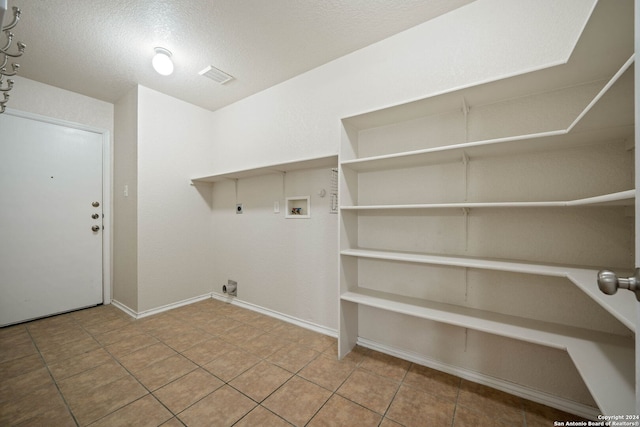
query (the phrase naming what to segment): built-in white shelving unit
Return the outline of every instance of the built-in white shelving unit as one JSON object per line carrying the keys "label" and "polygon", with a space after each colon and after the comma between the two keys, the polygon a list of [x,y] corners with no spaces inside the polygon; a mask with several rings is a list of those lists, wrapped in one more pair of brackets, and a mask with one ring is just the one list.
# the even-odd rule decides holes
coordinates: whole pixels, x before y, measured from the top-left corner
{"label": "built-in white shelving unit", "polygon": [[[634,267],[634,168],[633,29],[610,31],[625,5],[608,2],[597,6],[568,63],[522,75],[460,89],[343,119],[343,136],[340,154],[340,307],[339,357],[343,357],[358,343],[363,306],[567,351],[602,414],[635,414],[635,358],[636,304],[632,293],[620,292],[613,296],[604,295],[597,287],[597,271],[607,267],[631,272]],[[500,307],[495,303],[473,305],[464,298],[444,297],[448,285],[440,277],[430,276],[432,266],[464,271],[478,271],[489,275],[504,272],[531,277],[543,284],[549,277],[562,278],[578,288],[601,308],[604,321],[625,326],[598,328],[575,321],[551,320],[544,311],[519,315],[518,306]],[[475,286],[490,296],[492,279],[472,284],[467,280],[462,286]],[[393,267],[394,279],[388,282],[381,273],[387,265]],[[518,301],[523,313],[531,301]],[[407,265],[423,266],[419,272]],[[564,302],[577,311],[573,301]]]}

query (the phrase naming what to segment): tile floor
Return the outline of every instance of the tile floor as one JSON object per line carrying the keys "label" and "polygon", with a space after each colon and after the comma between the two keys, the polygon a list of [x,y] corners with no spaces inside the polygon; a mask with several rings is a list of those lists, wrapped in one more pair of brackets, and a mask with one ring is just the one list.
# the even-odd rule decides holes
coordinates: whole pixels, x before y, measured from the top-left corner
{"label": "tile floor", "polygon": [[139,320],[134,320],[113,306],[101,306],[0,329],[0,426],[243,426],[379,426],[383,427],[414,426],[527,426],[552,426],[554,420],[576,420],[573,416],[482,386],[405,361],[358,347],[342,361],[337,360],[335,339],[260,314],[211,299]]}

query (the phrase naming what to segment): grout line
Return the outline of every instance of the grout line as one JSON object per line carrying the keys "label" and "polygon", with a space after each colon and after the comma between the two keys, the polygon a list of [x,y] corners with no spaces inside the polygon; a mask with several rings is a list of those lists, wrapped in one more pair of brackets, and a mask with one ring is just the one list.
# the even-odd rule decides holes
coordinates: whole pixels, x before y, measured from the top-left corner
{"label": "grout line", "polygon": [[54,377],[45,358],[43,356],[38,345],[33,337],[29,328],[25,326],[25,329],[38,353],[41,360],[58,392],[68,411],[76,425],[76,426],[80,426],[80,425],[74,413],[71,409],[67,400],[61,390],[56,379]]}

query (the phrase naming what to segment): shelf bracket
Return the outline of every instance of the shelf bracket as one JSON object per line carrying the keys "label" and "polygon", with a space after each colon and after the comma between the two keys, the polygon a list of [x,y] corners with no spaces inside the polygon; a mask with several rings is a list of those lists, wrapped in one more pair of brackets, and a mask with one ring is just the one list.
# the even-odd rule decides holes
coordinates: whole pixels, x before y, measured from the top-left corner
{"label": "shelf bracket", "polygon": [[286,171],[282,171],[281,173],[282,181],[282,199],[284,200],[286,196]]}
{"label": "shelf bracket", "polygon": [[[462,210],[464,217],[464,223],[465,245],[465,252],[469,251],[468,250],[469,234],[469,215],[470,209],[468,208],[462,208]],[[466,268],[465,270],[465,281],[466,279]]]}
{"label": "shelf bracket", "polygon": [[462,97],[462,111],[464,118],[465,139],[465,142],[469,142],[468,129],[468,114],[470,110],[470,108],[467,103],[465,97]]}
{"label": "shelf bracket", "polygon": [[463,151],[462,159],[462,163],[464,168],[463,172],[464,176],[463,175],[464,191],[464,200],[466,203],[468,196],[468,167],[470,159],[466,151]]}
{"label": "shelf bracket", "polygon": [[236,178],[232,180],[234,180],[235,192],[235,199],[236,205],[238,202],[238,184],[239,180],[240,179]]}
{"label": "shelf bracket", "polygon": [[468,267],[464,267],[464,276],[465,288],[464,301],[467,302],[468,302],[468,290],[469,286],[468,277]]}

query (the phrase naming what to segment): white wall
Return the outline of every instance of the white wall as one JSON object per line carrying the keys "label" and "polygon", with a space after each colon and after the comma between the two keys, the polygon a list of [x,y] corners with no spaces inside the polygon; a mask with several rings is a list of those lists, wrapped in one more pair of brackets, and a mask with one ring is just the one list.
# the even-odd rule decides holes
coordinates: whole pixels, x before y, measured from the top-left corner
{"label": "white wall", "polygon": [[10,94],[11,98],[7,104],[8,108],[19,110],[93,127],[108,130],[113,138],[114,120],[114,105],[109,103],[18,76],[11,77],[16,82]]}
{"label": "white wall", "polygon": [[[336,260],[337,256],[337,215],[330,213],[331,168],[316,169],[276,174],[238,180],[237,184],[231,180],[213,185],[213,220],[214,242],[217,250],[214,259],[215,292],[221,293],[221,287],[230,279],[238,282],[238,299],[321,327],[334,332],[338,326],[338,297]],[[285,219],[286,197],[310,196],[311,217],[307,219]],[[236,203],[243,203],[244,213],[239,215],[235,213]],[[274,213],[274,204],[277,200],[281,213]],[[327,193],[323,198],[319,194],[323,188]]]}
{"label": "white wall", "polygon": [[[138,223],[137,202],[138,198],[137,183],[138,164],[137,147],[138,119],[138,88],[134,87],[115,104],[115,124],[114,137],[117,142],[114,147],[114,178],[113,182],[114,220],[113,273],[113,298],[116,302],[125,306],[135,312],[138,311],[138,255],[137,229]],[[128,194],[123,191],[126,185]]]}
{"label": "white wall", "polygon": [[144,87],[138,86],[138,138],[137,142],[138,194],[137,214],[138,218],[138,313],[210,293],[214,283],[212,275],[216,260],[212,257],[214,237],[210,228],[211,214],[211,191],[201,191],[191,184],[190,178],[210,172],[209,167],[211,155],[210,116],[211,112]]}

